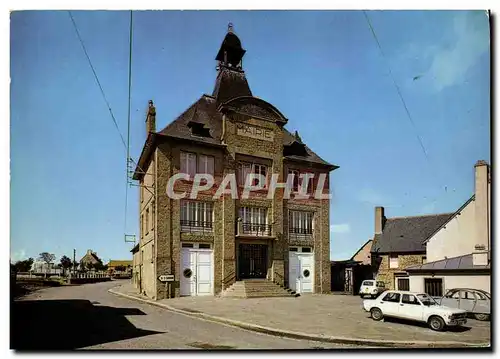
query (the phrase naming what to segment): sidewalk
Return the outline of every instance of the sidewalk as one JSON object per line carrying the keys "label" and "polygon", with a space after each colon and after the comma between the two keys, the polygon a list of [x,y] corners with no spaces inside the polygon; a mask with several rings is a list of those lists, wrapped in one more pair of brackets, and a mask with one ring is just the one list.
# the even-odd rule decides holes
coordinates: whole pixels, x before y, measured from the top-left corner
{"label": "sidewalk", "polygon": [[243,328],[275,335],[332,342],[399,347],[455,347],[467,345],[487,345],[491,344],[490,322],[481,322],[469,319],[464,331],[435,332],[423,325],[390,321],[374,322],[362,308],[362,300],[358,297],[342,295],[306,295],[296,298],[266,298],[244,299],[212,297],[186,297],[154,301],[135,293],[132,285],[127,283],[112,289],[110,292],[127,296],[188,315],[216,321]]}

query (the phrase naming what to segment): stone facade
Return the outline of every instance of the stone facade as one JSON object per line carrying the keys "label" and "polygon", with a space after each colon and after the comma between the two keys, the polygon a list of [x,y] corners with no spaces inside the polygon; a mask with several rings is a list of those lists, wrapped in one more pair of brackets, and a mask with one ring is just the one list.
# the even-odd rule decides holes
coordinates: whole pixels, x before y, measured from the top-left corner
{"label": "stone facade", "polygon": [[387,289],[395,289],[395,278],[399,276],[404,277],[408,277],[404,269],[410,266],[422,264],[425,260],[425,253],[419,254],[411,253],[413,254],[398,254],[398,268],[390,268],[389,261],[390,255],[380,255],[380,264],[378,268],[378,272],[376,274],[376,279],[384,282]]}
{"label": "stone facade", "polygon": [[[244,188],[238,184],[238,200],[225,193],[219,200],[212,197],[228,174],[237,174],[240,162],[250,162],[265,166],[268,183],[272,174],[278,174],[278,183],[285,183],[290,169],[314,174],[314,190],[320,174],[327,175],[323,194],[329,193],[329,172],[338,167],[322,160],[302,143],[298,135],[294,137],[283,127],[287,120],[273,105],[252,96],[242,71],[234,67],[237,61],[230,66],[220,70],[213,96],[205,95],[194,105],[161,132],[155,132],[155,121],[156,111],[151,101],[146,123],[148,135],[134,178],[139,180],[141,191],[140,207],[141,229],[139,249],[134,256],[134,267],[140,280],[137,286],[147,296],[156,299],[161,299],[180,296],[181,269],[181,249],[183,243],[200,243],[209,244],[213,250],[213,293],[217,294],[231,286],[238,278],[238,252],[240,244],[267,244],[267,279],[282,284],[289,284],[288,272],[289,246],[309,246],[314,254],[314,293],[326,293],[330,291],[330,199],[297,199],[294,195],[289,199],[284,199],[284,188],[278,188],[272,198],[267,198],[267,189],[252,192],[248,199],[240,199]],[[183,232],[181,226],[181,200],[170,198],[167,194],[167,184],[170,178],[181,171],[181,152],[214,157],[214,186],[209,190],[199,192],[195,200],[213,203],[213,222],[211,231],[200,233]],[[255,237],[240,234],[239,209],[244,206],[267,208],[267,222],[271,228],[270,235]],[[298,239],[290,237],[288,218],[289,210],[301,210],[313,213],[313,233],[308,237]],[[177,180],[173,189],[177,193],[185,192],[188,197],[192,186],[192,181]],[[220,50],[233,51],[235,46],[242,46],[228,33]],[[211,136],[203,138],[190,132],[193,126],[200,128],[205,126]],[[303,149],[304,154],[289,156],[286,149],[291,143]],[[167,286],[157,278],[164,274],[174,274],[174,281]],[[232,42],[231,48],[226,42]]]}

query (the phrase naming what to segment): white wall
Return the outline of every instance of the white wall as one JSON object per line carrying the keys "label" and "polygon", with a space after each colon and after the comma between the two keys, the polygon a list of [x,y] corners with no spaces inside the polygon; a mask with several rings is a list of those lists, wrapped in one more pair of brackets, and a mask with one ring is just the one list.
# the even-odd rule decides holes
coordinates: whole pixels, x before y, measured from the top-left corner
{"label": "white wall", "polygon": [[437,261],[442,259],[455,257],[472,253],[476,236],[474,201],[473,199],[466,207],[441,229],[427,242],[426,249],[427,262]]}
{"label": "white wall", "polygon": [[490,293],[491,293],[490,281],[490,277],[488,274],[480,275],[436,275],[433,277],[430,275],[409,275],[410,287],[410,291],[419,292],[424,292],[424,278],[443,278],[443,294],[448,290],[454,288],[464,288],[481,289]]}

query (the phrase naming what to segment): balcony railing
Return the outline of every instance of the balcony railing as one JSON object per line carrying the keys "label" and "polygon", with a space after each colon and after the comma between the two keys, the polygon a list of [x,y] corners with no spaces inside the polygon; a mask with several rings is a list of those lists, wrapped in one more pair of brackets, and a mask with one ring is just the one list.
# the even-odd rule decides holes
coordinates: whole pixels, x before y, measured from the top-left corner
{"label": "balcony railing", "polygon": [[312,229],[290,227],[289,230],[289,236],[292,238],[308,238],[312,237],[313,233]]}
{"label": "balcony railing", "polygon": [[180,220],[181,228],[181,232],[196,233],[200,233],[213,232],[213,222],[201,221]]}
{"label": "balcony railing", "polygon": [[241,235],[246,235],[262,237],[263,236],[271,236],[272,234],[272,225],[268,224],[257,224],[240,222],[240,225],[238,229],[238,234]]}

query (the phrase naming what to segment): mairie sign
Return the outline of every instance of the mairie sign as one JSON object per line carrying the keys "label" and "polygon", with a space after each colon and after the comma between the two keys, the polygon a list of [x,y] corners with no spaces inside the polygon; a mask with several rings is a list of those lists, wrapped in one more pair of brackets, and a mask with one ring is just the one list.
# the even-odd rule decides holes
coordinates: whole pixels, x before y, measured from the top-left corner
{"label": "mairie sign", "polygon": [[273,142],[274,140],[274,133],[272,130],[260,127],[247,125],[248,124],[237,124],[237,135],[242,136],[258,139]]}

